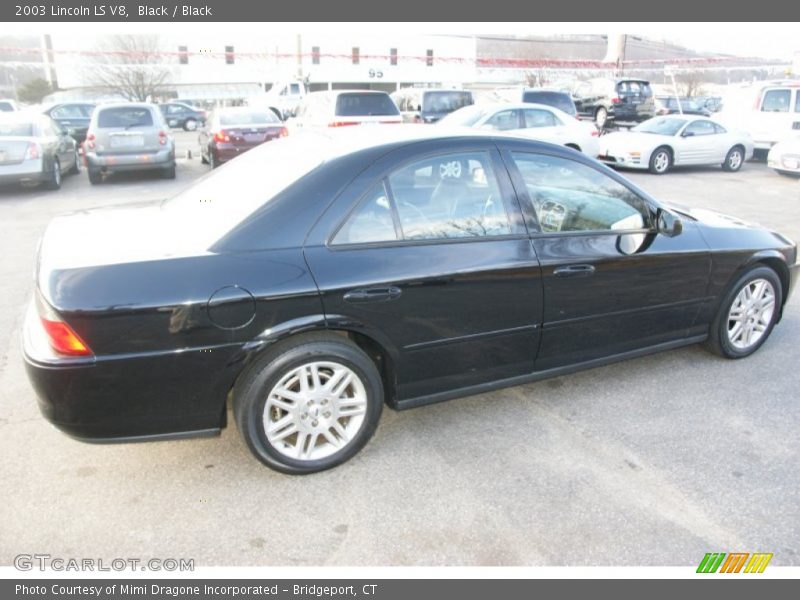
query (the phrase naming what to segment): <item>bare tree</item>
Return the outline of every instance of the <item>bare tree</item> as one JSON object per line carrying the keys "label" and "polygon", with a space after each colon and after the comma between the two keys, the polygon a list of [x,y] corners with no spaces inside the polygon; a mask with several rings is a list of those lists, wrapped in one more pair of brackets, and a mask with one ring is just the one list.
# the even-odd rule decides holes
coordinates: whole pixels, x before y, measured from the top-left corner
{"label": "bare tree", "polygon": [[691,71],[686,71],[676,74],[676,83],[678,87],[680,96],[691,97],[703,95],[703,87],[708,81],[706,74],[700,71],[693,70]]}
{"label": "bare tree", "polygon": [[170,77],[172,70],[164,55],[157,36],[153,35],[114,35],[104,39],[98,46],[88,79],[92,85],[104,91],[121,96],[131,101],[144,101],[158,92]]}

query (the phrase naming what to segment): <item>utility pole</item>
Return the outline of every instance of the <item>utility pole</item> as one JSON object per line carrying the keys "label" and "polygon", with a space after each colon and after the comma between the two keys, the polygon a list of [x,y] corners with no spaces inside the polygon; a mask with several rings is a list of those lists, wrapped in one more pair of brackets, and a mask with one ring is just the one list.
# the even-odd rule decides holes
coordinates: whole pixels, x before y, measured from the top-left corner
{"label": "utility pole", "polygon": [[296,75],[298,80],[303,80],[302,47],[302,34],[298,33],[296,36],[296,55],[297,71]]}

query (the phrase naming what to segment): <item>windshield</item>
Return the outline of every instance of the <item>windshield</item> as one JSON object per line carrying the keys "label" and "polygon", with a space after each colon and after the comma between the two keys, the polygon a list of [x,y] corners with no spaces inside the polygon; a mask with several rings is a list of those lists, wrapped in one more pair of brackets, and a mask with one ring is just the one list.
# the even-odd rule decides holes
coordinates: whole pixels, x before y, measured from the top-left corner
{"label": "windshield", "polygon": [[391,116],[400,115],[399,110],[388,94],[382,93],[359,93],[343,93],[338,96],[336,103],[336,110],[335,114],[338,116]]}
{"label": "windshield", "polygon": [[422,111],[435,113],[452,112],[461,108],[472,104],[472,98],[470,92],[460,91],[426,91],[423,96]]}
{"label": "windshield", "polygon": [[219,121],[222,126],[247,125],[258,125],[279,123],[277,116],[271,111],[234,111],[220,114]]}
{"label": "windshield", "polygon": [[651,119],[633,128],[631,131],[669,136],[674,136],[688,122],[684,119],[668,118],[657,118]]}
{"label": "windshield", "polygon": [[290,185],[321,164],[325,156],[325,139],[308,140],[313,134],[301,134],[290,138],[284,138],[264,144],[234,159],[197,180],[191,187],[162,204],[162,210],[175,228],[177,236],[192,245],[196,243],[207,248],[259,208],[269,202]]}
{"label": "windshield", "polygon": [[485,115],[486,109],[473,105],[458,110],[449,114],[439,121],[438,125],[451,126],[459,126],[472,127]]}

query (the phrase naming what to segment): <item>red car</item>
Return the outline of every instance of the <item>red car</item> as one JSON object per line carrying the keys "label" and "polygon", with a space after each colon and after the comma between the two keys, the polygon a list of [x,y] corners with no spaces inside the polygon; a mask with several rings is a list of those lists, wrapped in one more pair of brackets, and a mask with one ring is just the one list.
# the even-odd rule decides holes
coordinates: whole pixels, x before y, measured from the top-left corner
{"label": "red car", "polygon": [[288,135],[288,130],[273,112],[267,109],[246,108],[224,108],[213,111],[200,131],[199,138],[201,162],[214,168],[267,141]]}

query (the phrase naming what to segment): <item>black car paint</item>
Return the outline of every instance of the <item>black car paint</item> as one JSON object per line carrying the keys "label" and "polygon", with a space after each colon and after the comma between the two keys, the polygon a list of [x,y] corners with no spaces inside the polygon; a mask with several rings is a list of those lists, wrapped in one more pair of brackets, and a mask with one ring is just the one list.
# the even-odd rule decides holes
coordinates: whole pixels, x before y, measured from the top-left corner
{"label": "black car paint", "polygon": [[[39,272],[40,293],[92,348],[95,356],[44,361],[26,354],[27,368],[47,418],[70,435],[92,442],[210,434],[224,426],[226,397],[249,363],[280,341],[308,331],[335,330],[349,335],[378,360],[387,386],[387,401],[393,408],[406,408],[571,371],[703,340],[720,299],[733,277],[754,260],[768,261],[780,274],[786,298],[797,270],[795,246],[776,234],[721,217],[706,225],[685,213],[683,233],[672,238],[648,229],[635,252],[622,253],[619,234],[540,234],[532,207],[509,152],[550,153],[592,166],[645,198],[654,214],[662,205],[609,169],[576,152],[546,144],[502,138],[464,136],[380,145],[330,160],[296,182],[233,229],[201,256]],[[505,202],[513,208],[511,234],[496,238],[335,246],[328,243],[344,218],[376,179],[421,156],[466,150],[490,153]],[[362,303],[345,300],[347,291],[385,289],[384,302]],[[558,279],[554,270],[578,264],[595,268],[592,276]]]}

